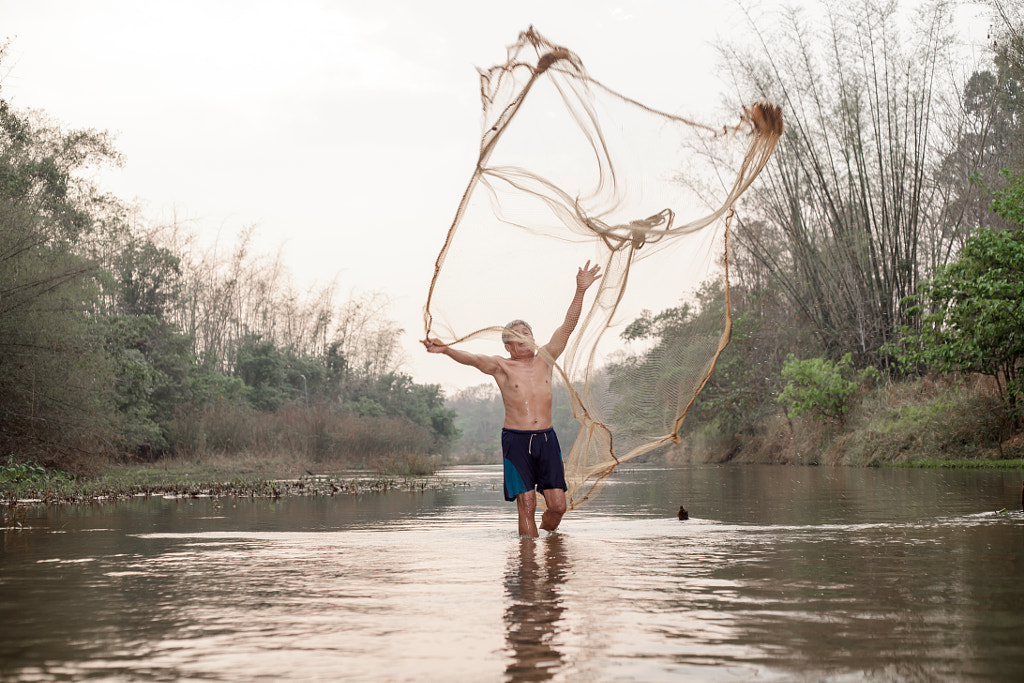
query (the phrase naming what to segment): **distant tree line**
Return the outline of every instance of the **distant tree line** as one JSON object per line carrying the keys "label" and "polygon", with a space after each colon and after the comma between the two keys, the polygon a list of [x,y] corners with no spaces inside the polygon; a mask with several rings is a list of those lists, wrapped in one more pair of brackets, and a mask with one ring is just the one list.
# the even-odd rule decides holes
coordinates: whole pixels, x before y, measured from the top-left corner
{"label": "distant tree line", "polygon": [[92,130],[64,130],[37,111],[16,111],[0,93],[0,454],[81,472],[116,459],[254,451],[271,455],[287,451],[317,459],[364,466],[388,458],[426,459],[448,451],[458,432],[439,386],[417,384],[401,370],[399,327],[386,317],[388,301],[382,294],[354,294],[338,302],[336,283],[299,293],[280,259],[251,253],[252,230],[244,231],[229,251],[197,248],[197,238],[178,227],[148,228],[136,211],[95,184],[96,169],[123,162],[108,133]]}

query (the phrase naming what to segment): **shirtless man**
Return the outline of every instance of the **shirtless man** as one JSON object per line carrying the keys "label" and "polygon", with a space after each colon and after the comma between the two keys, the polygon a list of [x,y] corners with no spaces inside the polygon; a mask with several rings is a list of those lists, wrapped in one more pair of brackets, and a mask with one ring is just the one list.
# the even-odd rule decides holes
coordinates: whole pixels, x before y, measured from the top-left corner
{"label": "shirtless man", "polygon": [[599,277],[600,266],[587,262],[576,274],[576,291],[563,322],[539,354],[524,338],[533,341],[532,328],[522,320],[515,320],[506,325],[501,337],[509,357],[483,355],[452,348],[435,339],[421,340],[428,352],[445,354],[459,363],[473,367],[494,378],[503,399],[505,414],[502,436],[505,500],[517,502],[519,534],[527,536],[539,536],[535,519],[536,490],[540,490],[547,504],[539,527],[550,532],[557,528],[566,510],[566,486],[560,448],[552,424],[552,362],[562,354],[581,314],[585,292]]}

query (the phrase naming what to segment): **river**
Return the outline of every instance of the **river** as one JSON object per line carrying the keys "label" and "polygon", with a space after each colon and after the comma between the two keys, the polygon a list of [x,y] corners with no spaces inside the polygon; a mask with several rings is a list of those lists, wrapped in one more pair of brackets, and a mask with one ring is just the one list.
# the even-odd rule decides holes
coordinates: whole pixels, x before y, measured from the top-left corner
{"label": "river", "polygon": [[[746,466],[671,468],[644,465],[620,468],[595,499],[565,517],[561,531],[532,540],[517,537],[514,506],[502,501],[500,467],[467,467],[444,471],[440,488],[417,492],[272,499],[142,497],[126,501],[30,509],[20,529],[0,530],[0,681],[117,680],[586,681],[1024,681],[1024,520],[1020,472]],[[689,509],[690,520],[676,518],[680,504]]]}

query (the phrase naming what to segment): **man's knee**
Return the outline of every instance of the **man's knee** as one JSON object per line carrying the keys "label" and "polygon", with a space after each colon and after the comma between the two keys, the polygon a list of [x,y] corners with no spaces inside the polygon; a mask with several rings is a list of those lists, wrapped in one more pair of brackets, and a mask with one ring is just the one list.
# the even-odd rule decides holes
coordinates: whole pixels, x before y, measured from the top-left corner
{"label": "man's knee", "polygon": [[527,514],[533,514],[536,509],[536,497],[533,491],[529,491],[517,495],[516,498],[517,504],[520,510]]}
{"label": "man's knee", "polygon": [[560,516],[564,515],[567,509],[566,503],[563,499],[562,501],[548,507],[548,511],[549,511]]}
{"label": "man's knee", "polygon": [[563,491],[559,489],[552,489],[545,492],[545,502],[547,511],[560,516],[565,514],[567,507],[566,499]]}

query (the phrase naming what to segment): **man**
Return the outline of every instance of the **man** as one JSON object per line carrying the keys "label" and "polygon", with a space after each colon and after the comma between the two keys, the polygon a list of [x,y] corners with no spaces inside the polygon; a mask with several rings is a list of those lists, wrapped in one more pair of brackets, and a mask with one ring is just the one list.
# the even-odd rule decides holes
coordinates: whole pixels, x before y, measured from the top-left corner
{"label": "man", "polygon": [[502,435],[505,499],[517,502],[519,534],[527,536],[539,536],[535,519],[536,490],[540,490],[547,504],[539,527],[550,532],[557,528],[566,510],[566,486],[559,444],[552,426],[552,364],[564,351],[580,317],[585,292],[599,277],[600,266],[587,262],[576,274],[576,291],[563,322],[539,354],[534,348],[532,328],[522,320],[515,320],[506,325],[501,337],[509,357],[482,355],[448,347],[436,339],[421,340],[428,352],[445,354],[459,363],[473,367],[494,378],[502,397],[505,413]]}

